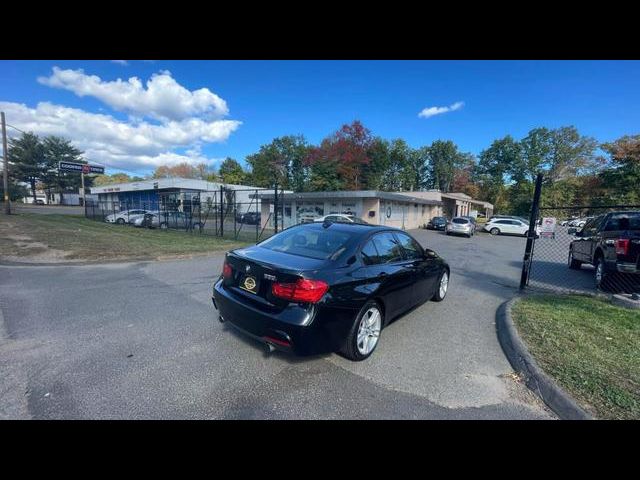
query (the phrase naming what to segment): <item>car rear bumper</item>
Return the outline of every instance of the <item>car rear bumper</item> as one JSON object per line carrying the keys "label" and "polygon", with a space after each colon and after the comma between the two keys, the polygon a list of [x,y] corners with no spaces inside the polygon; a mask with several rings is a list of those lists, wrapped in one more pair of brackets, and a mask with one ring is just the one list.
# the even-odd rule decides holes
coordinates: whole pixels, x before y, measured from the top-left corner
{"label": "car rear bumper", "polygon": [[[212,298],[213,304],[224,322],[229,324],[257,341],[270,345],[279,350],[292,352],[298,355],[308,355],[335,351],[340,338],[344,338],[346,331],[350,324],[344,321],[335,322],[340,319],[340,315],[333,315],[326,309],[315,307],[305,314],[303,309],[299,308],[294,312],[268,313],[258,309],[236,297],[236,293],[229,291],[219,279],[214,285]],[[331,319],[325,322],[324,318]]]}
{"label": "car rear bumper", "polygon": [[619,262],[617,263],[616,264],[616,270],[621,273],[625,273],[634,274],[640,275],[640,269],[638,266],[638,264],[634,263]]}

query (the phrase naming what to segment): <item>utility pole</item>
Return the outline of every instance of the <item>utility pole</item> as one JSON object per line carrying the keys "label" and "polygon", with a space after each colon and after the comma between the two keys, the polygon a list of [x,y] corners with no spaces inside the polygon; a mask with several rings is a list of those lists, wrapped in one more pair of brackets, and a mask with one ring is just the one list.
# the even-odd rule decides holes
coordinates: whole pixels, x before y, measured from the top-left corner
{"label": "utility pole", "polygon": [[9,174],[8,163],[8,152],[6,132],[6,125],[5,116],[4,112],[0,112],[0,119],[2,127],[3,160],[3,176],[4,198],[5,214],[10,215],[11,213],[10,201],[9,186],[8,178]]}

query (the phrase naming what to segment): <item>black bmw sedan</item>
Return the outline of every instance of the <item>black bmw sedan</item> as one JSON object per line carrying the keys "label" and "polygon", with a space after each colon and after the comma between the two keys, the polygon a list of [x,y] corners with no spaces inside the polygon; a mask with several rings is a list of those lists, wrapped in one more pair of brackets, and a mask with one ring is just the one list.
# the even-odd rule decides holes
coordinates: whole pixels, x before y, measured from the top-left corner
{"label": "black bmw sedan", "polygon": [[254,246],[234,250],[227,253],[222,274],[213,287],[213,301],[221,322],[227,322],[272,349],[285,350],[304,355],[338,351],[351,360],[360,361],[371,355],[378,343],[382,329],[394,319],[415,306],[429,300],[442,301],[447,293],[449,270],[447,263],[432,250],[422,248],[420,244],[404,231],[381,226],[325,222],[303,224],[289,228]]}

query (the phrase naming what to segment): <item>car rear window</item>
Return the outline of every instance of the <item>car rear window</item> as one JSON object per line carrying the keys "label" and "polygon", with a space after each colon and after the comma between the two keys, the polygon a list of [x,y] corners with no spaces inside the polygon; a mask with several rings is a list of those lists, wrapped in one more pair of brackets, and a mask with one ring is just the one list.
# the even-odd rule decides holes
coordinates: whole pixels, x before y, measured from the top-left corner
{"label": "car rear window", "polygon": [[631,212],[627,213],[613,214],[605,226],[605,231],[630,230],[640,230],[640,212]]}
{"label": "car rear window", "polygon": [[354,236],[352,233],[336,231],[329,228],[320,230],[307,228],[299,228],[295,227],[284,231],[262,242],[259,246],[271,250],[281,252],[317,259],[327,259],[338,256],[345,249],[347,244]]}
{"label": "car rear window", "polygon": [[459,224],[464,224],[469,223],[469,220],[462,218],[455,218],[451,221],[454,223]]}

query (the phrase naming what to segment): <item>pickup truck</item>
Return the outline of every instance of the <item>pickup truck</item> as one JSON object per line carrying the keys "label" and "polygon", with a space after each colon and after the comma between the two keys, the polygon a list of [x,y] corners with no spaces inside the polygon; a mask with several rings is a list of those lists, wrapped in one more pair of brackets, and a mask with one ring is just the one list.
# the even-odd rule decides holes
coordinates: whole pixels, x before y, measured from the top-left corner
{"label": "pickup truck", "polygon": [[612,212],[601,215],[587,221],[582,229],[569,228],[568,233],[576,236],[569,246],[568,265],[570,269],[579,269],[582,264],[592,264],[595,268],[595,286],[603,290],[615,290],[627,282],[613,282],[614,278],[625,278],[631,282],[640,284],[640,211],[629,211],[625,212]]}

